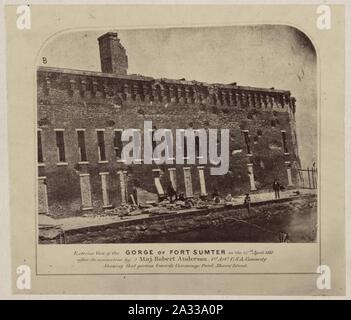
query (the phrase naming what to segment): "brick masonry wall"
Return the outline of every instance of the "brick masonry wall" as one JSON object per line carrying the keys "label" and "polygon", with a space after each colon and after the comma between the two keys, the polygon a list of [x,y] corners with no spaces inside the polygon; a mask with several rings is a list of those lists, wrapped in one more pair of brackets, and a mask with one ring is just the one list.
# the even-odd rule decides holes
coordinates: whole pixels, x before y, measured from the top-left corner
{"label": "brick masonry wall", "polygon": [[[175,137],[175,129],[195,128],[226,128],[230,130],[230,161],[229,172],[223,176],[209,176],[210,165],[205,165],[205,173],[207,192],[211,194],[216,187],[221,194],[241,194],[249,191],[250,187],[247,168],[247,163],[252,163],[258,192],[271,188],[274,178],[278,179],[283,185],[287,187],[287,174],[285,161],[290,161],[292,165],[292,177],[295,184],[297,178],[294,168],[299,165],[295,132],[294,105],[288,91],[263,90],[252,92],[264,95],[260,98],[241,98],[231,104],[227,103],[223,94],[223,105],[211,93],[212,87],[201,86],[197,82],[193,86],[201,90],[200,98],[194,94],[191,99],[184,97],[181,92],[175,99],[171,89],[163,88],[160,102],[158,98],[158,80],[145,77],[131,76],[119,77],[103,74],[43,68],[38,71],[38,128],[42,128],[42,144],[45,166],[39,168],[39,176],[46,176],[48,194],[49,212],[54,215],[74,215],[81,214],[81,200],[79,178],[79,173],[90,173],[93,207],[96,212],[102,211],[102,196],[100,172],[110,172],[109,196],[113,206],[119,205],[121,197],[118,170],[126,170],[128,174],[128,186],[130,191],[134,184],[150,192],[155,192],[152,169],[158,168],[158,165],[133,165],[127,166],[117,161],[113,147],[114,129],[134,128],[143,130],[144,120],[151,120],[157,128],[171,129]],[[161,182],[165,190],[169,182],[168,167],[176,167],[178,191],[184,191],[183,165],[161,165]],[[64,129],[65,149],[67,165],[59,167],[54,129]],[[78,164],[79,160],[77,133],[78,128],[86,129],[85,136],[88,165]],[[107,163],[99,164],[96,129],[105,129],[105,139]],[[196,165],[190,165],[194,192],[198,195],[200,187]],[[247,157],[246,147],[242,130],[248,130],[252,155]],[[289,155],[284,154],[281,130],[285,130]],[[234,96],[250,92],[234,85]],[[193,88],[189,82],[174,83],[181,88]],[[266,96],[273,97],[273,105],[267,100],[263,103]]]}

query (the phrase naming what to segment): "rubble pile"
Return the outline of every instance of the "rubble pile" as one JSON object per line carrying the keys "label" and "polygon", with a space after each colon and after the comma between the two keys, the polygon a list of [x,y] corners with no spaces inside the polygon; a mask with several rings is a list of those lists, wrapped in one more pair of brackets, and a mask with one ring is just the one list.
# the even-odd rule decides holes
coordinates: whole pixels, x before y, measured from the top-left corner
{"label": "rubble pile", "polygon": [[[216,190],[210,200],[203,197],[184,198],[184,194],[180,194],[176,199],[172,201],[166,197],[159,198],[159,200],[154,199],[150,200],[150,197],[143,199],[143,203],[137,203],[134,200],[133,203],[126,203],[116,207],[104,210],[104,212],[97,215],[93,213],[87,213],[82,216],[84,217],[90,217],[99,218],[115,216],[122,218],[140,215],[150,215],[148,216],[174,214],[190,210],[199,210],[224,206],[227,207],[232,207],[241,204],[247,204],[247,200],[242,196],[238,197],[234,197],[229,193],[225,195],[221,195]],[[248,197],[248,202],[252,202],[249,196]],[[260,198],[260,195],[255,195],[256,198]],[[295,192],[293,196],[296,196]]]}
{"label": "rubble pile", "polygon": [[105,215],[114,215],[118,216],[122,218],[126,216],[136,215],[141,214],[141,211],[137,205],[125,204],[123,204],[119,206],[114,208],[108,209],[107,208],[104,212]]}
{"label": "rubble pile", "polygon": [[147,202],[139,205],[123,204],[117,207],[105,210],[103,215],[99,216],[112,216],[116,215],[122,218],[127,216],[142,215],[142,214],[157,215],[172,214],[177,213],[182,210],[191,209],[207,209],[212,204],[207,201],[203,200],[199,198],[190,198],[188,199],[171,201],[167,199],[164,199],[158,202],[154,201],[145,201]]}

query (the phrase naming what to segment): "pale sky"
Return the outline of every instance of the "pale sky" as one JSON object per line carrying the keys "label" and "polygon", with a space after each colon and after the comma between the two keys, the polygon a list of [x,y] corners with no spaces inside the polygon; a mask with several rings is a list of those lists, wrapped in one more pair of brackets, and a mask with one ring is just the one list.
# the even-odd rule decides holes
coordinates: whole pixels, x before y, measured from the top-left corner
{"label": "pale sky", "polygon": [[128,74],[134,73],[157,78],[164,78],[194,80],[212,83],[222,83],[227,84],[235,82],[239,85],[290,90],[292,94],[297,100],[296,122],[300,156],[303,168],[309,166],[317,159],[317,112],[316,55],[312,44],[304,34],[296,29],[288,26],[262,25],[248,26],[193,28],[147,29],[137,30],[106,30],[79,32],[74,32],[58,36],[48,43],[41,54],[47,58],[45,66],[97,71],[101,71],[97,38],[108,31],[117,32],[122,44],[127,52],[129,65]]}

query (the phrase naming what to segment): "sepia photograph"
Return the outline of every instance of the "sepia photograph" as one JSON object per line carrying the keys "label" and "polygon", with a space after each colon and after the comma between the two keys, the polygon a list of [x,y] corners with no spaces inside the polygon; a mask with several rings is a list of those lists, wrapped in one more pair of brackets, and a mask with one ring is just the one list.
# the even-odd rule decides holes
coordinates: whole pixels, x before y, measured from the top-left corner
{"label": "sepia photograph", "polygon": [[[9,148],[1,153],[8,164],[8,207],[6,232],[9,243],[0,240],[9,255],[8,291],[17,296],[41,295],[102,295],[158,298],[162,296],[207,297],[253,297],[342,296],[347,293],[347,176],[348,169],[347,132],[347,40],[349,25],[346,6],[340,4],[252,3],[155,5],[102,3],[89,5],[83,0],[81,5],[55,4],[16,4],[5,6],[5,100],[8,138],[4,139]],[[128,315],[146,312],[139,303],[131,305]]]}
{"label": "sepia photograph", "polygon": [[297,28],[283,25],[239,25],[223,27],[136,29],[70,31],[51,38],[42,51],[36,74],[37,90],[37,214],[38,244],[164,243],[318,243],[318,162],[317,56],[310,38]]}

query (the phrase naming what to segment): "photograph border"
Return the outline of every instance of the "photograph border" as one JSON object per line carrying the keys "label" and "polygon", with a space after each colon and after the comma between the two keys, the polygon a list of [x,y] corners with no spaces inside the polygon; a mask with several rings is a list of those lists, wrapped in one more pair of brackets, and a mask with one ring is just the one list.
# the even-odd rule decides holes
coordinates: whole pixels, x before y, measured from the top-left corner
{"label": "photograph border", "polygon": [[[260,22],[251,22],[227,24],[183,24],[166,26],[162,25],[129,26],[127,27],[123,26],[119,27],[116,25],[110,28],[118,30],[134,30],[157,29],[171,29],[182,28],[186,29],[208,27],[206,28],[226,27],[268,25],[279,25],[292,27],[303,33],[309,40],[314,47],[316,54],[316,63],[317,123],[317,156],[318,168],[320,168],[321,158],[320,146],[321,142],[321,77],[319,48],[312,38],[302,27],[289,23],[280,21],[272,23]],[[297,275],[320,274],[317,270],[309,272],[222,272],[218,273],[214,272],[183,272],[179,273],[171,272],[160,272],[144,273],[140,272],[134,273],[127,272],[123,273],[107,272],[109,273],[38,273],[38,246],[47,246],[51,244],[39,244],[38,237],[39,237],[38,204],[38,185],[36,179],[35,182],[35,223],[36,228],[35,233],[35,272],[36,276],[81,276],[96,275],[100,276],[123,275],[146,275],[150,276],[157,275],[249,275]],[[318,237],[315,241],[307,244],[318,244],[319,252],[318,251],[319,265],[322,265],[322,236],[321,227],[322,223],[321,204],[321,170],[319,170],[317,177],[318,181],[317,186],[317,216],[318,228],[317,233]],[[43,42],[41,47],[36,54],[36,69],[39,65],[40,55],[49,42],[58,37],[68,33],[80,31],[106,31],[108,27],[94,28],[89,27],[83,28],[67,28],[53,34]],[[36,122],[34,126],[34,136],[36,136],[37,128],[38,107],[37,100],[37,75],[35,71],[34,80],[35,85],[34,90],[34,113],[36,118]],[[212,243],[220,244],[224,242],[193,242],[191,243],[185,242],[181,245],[190,245]],[[83,244],[78,243],[74,244],[63,244],[66,246],[88,246],[91,244]],[[247,242],[226,242],[226,244],[233,244],[240,245],[249,243]],[[127,244],[149,245],[155,243],[148,243],[139,242],[135,243],[122,243]],[[36,175],[38,177],[38,169],[37,162],[34,163]],[[99,243],[98,245],[112,244],[118,246],[120,243]],[[265,243],[259,242],[249,242],[251,244],[270,244],[270,242]],[[173,244],[175,243],[163,242],[157,244],[164,245]],[[36,150],[35,151],[35,159],[37,159]],[[37,140],[34,145],[37,147]],[[241,5],[236,3],[231,5]],[[285,4],[276,4],[280,6]],[[302,245],[305,243],[297,243]],[[298,144],[300,139],[298,138]]]}

